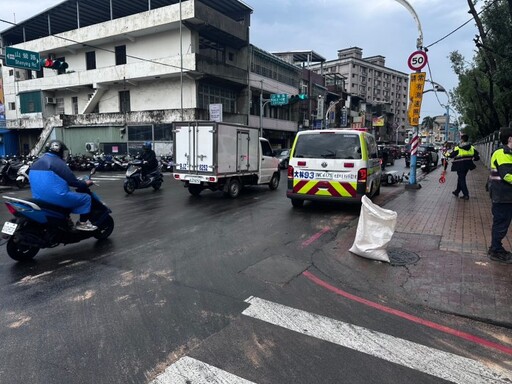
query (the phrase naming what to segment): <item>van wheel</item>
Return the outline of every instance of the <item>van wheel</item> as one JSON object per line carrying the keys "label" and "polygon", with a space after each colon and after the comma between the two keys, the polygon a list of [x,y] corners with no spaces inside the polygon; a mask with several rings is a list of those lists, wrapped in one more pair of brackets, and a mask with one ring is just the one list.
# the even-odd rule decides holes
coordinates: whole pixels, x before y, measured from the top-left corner
{"label": "van wheel", "polygon": [[278,188],[280,180],[280,174],[277,172],[275,172],[272,177],[269,183],[269,189],[271,190],[275,190]]}
{"label": "van wheel", "polygon": [[303,207],[304,204],[304,200],[292,199],[291,200],[292,206],[295,208],[299,208]]}

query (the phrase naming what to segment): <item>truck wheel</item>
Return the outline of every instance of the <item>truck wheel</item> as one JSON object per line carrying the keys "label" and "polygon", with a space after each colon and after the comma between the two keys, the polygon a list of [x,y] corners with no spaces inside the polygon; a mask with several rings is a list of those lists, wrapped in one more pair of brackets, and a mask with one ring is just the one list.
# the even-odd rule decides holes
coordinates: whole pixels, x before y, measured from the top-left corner
{"label": "truck wheel", "polygon": [[301,208],[304,204],[304,200],[295,199],[291,199],[292,206],[295,208]]}
{"label": "truck wheel", "polygon": [[239,180],[235,178],[234,178],[229,182],[228,189],[228,193],[229,197],[234,198],[238,197],[239,193],[240,195],[241,188],[241,184]]}
{"label": "truck wheel", "polygon": [[269,189],[271,190],[275,190],[278,188],[280,180],[280,174],[277,172],[275,172],[272,177],[269,183]]}
{"label": "truck wheel", "polygon": [[199,196],[202,190],[201,186],[199,185],[194,184],[190,184],[188,187],[188,189],[189,193],[193,196]]}

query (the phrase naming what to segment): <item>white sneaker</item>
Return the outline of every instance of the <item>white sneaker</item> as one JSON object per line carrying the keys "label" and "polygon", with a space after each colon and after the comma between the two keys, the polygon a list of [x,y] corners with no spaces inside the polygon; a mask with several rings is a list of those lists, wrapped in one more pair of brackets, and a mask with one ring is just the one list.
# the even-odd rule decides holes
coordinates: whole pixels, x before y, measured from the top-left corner
{"label": "white sneaker", "polygon": [[94,231],[98,229],[98,227],[94,225],[89,221],[85,221],[87,222],[77,222],[76,226],[75,227],[76,230],[85,231]]}

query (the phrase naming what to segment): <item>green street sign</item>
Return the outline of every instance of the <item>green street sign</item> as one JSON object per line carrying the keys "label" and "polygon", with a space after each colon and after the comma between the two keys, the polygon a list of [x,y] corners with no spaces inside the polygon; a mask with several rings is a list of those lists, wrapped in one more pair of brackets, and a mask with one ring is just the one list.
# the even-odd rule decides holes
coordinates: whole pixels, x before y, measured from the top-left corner
{"label": "green street sign", "polygon": [[288,104],[288,94],[271,94],[270,97],[271,105],[283,105]]}
{"label": "green street sign", "polygon": [[40,56],[39,52],[29,51],[11,47],[6,47],[5,58],[5,65],[9,67],[13,67],[18,68],[39,71],[40,69]]}

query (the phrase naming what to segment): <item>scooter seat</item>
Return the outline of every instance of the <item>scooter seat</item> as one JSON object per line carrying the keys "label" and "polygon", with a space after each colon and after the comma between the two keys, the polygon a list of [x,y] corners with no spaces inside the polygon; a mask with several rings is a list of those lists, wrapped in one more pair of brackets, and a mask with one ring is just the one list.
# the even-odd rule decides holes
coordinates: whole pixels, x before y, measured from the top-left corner
{"label": "scooter seat", "polygon": [[69,215],[71,213],[71,209],[60,206],[55,205],[50,203],[35,199],[30,199],[28,200],[36,204],[41,208],[47,210],[51,210],[55,212],[61,213],[65,215]]}

